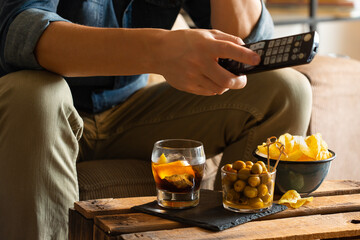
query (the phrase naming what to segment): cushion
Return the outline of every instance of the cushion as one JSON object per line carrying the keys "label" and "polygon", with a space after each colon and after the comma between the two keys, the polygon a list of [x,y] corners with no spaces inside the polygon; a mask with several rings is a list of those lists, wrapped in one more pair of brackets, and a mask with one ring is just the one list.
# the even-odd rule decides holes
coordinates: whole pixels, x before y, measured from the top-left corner
{"label": "cushion", "polygon": [[296,67],[294,68],[306,75],[310,81],[313,92],[313,106],[309,130],[309,134],[317,133],[321,133],[329,148],[337,153],[337,158],[332,162],[332,166],[328,175],[327,179],[346,179],[359,180],[360,164],[360,158],[353,155],[360,147],[359,135],[360,131],[359,119],[360,113],[360,61],[348,58],[337,58],[319,55],[309,64]]}
{"label": "cushion", "polygon": [[80,197],[80,200],[85,200],[103,198],[132,197],[137,196],[151,196],[156,195],[155,183],[152,174],[150,161],[137,160],[131,159],[113,159],[109,160],[98,160],[81,162],[77,164],[78,177]]}

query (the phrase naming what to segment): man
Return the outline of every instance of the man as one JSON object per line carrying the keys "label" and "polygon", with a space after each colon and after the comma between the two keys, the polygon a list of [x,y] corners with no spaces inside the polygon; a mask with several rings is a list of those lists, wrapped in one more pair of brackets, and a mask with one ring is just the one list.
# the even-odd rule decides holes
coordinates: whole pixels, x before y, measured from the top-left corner
{"label": "man", "polygon": [[[0,32],[1,36],[0,81],[0,155],[0,239],[65,239],[67,235],[67,211],[78,198],[77,180],[75,164],[77,160],[90,160],[104,158],[124,158],[149,159],[152,146],[156,140],[168,138],[191,138],[203,141],[207,157],[223,152],[222,164],[238,159],[250,159],[252,150],[267,137],[287,132],[304,135],[310,118],[311,100],[311,90],[306,78],[295,70],[288,69],[247,76],[235,76],[217,64],[218,58],[229,58],[248,64],[255,65],[260,61],[257,54],[241,46],[244,42],[251,42],[270,37],[273,27],[271,19],[263,3],[259,0],[92,0],[56,0],[44,1],[22,0],[0,0]],[[199,29],[168,31],[172,26],[181,7],[187,11]],[[164,76],[166,82],[147,88],[147,73],[156,73]],[[204,30],[210,28],[219,30]]]}

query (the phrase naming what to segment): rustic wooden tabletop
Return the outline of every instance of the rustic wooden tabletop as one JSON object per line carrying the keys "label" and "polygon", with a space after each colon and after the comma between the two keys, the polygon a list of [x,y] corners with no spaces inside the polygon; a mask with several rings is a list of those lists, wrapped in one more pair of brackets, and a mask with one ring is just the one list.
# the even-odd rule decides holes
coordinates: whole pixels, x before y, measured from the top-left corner
{"label": "rustic wooden tabletop", "polygon": [[130,208],[134,206],[154,201],[156,197],[145,197],[109,199],[100,199],[76,202],[69,212],[69,240],[75,240],[105,239],[109,240],[120,239],[269,239],[330,239],[335,238],[360,239],[360,181],[342,180],[330,180],[323,182],[319,189],[312,193],[314,200],[297,209],[289,208],[284,211],[271,215],[219,232],[215,232],[197,227],[193,227],[188,225],[143,213],[133,212]]}

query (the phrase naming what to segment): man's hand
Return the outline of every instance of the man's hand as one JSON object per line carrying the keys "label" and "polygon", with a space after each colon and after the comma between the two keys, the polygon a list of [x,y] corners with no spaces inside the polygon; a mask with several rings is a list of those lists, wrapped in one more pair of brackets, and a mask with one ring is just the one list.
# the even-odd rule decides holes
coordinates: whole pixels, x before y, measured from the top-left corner
{"label": "man's hand", "polygon": [[241,76],[234,75],[219,65],[218,58],[230,58],[246,64],[255,65],[259,63],[260,57],[252,51],[242,46],[243,42],[240,38],[222,32],[217,30],[177,30],[165,34],[161,41],[159,51],[155,53],[156,57],[154,59],[157,67],[156,72],[164,76],[168,83],[174,87],[180,90],[196,94],[209,96],[223,93],[229,89],[238,89],[243,88],[246,84],[247,80],[245,75]]}

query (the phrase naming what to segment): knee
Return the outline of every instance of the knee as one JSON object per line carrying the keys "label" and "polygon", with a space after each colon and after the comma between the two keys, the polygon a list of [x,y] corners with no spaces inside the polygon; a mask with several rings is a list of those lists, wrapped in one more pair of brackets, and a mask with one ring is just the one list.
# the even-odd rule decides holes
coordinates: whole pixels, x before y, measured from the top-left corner
{"label": "knee", "polygon": [[[45,134],[50,129],[55,129],[60,127],[58,123],[62,122],[67,123],[78,139],[81,134],[80,130],[82,127],[82,120],[74,108],[71,92],[66,82],[61,76],[45,71],[24,70],[22,71],[11,73],[0,78],[0,112],[2,116],[0,119],[0,124],[11,127],[16,129],[20,127],[23,131],[27,130],[32,131],[36,130]],[[32,124],[24,125],[25,121]]]}
{"label": "knee", "polygon": [[249,82],[254,79],[255,84],[259,90],[258,92],[263,100],[264,108],[266,112],[272,114],[272,116],[280,121],[284,129],[293,133],[291,134],[297,134],[301,135],[305,134],[309,124],[312,106],[312,89],[309,80],[301,73],[291,68],[286,68],[273,71],[271,71],[249,77]]}
{"label": "knee", "polygon": [[295,115],[300,110],[308,109],[310,111],[312,103],[312,91],[310,83],[308,79],[304,75],[297,71],[293,69],[289,68],[278,70],[271,73],[276,75],[272,77],[275,83],[277,88],[276,90],[277,96],[280,100],[289,105],[289,109],[293,110]]}
{"label": "knee", "polygon": [[310,83],[306,76],[297,71],[293,69],[288,68],[281,71],[278,71],[279,77],[277,78],[278,80],[279,89],[278,96],[284,104],[284,109],[291,118],[294,123],[298,122],[298,124],[308,124],[310,118],[312,106],[312,91]]}
{"label": "knee", "polygon": [[65,80],[61,76],[45,71],[23,70],[6,75],[0,78],[0,93],[1,103],[0,108],[9,114],[14,111],[18,113],[32,113],[27,115],[27,117],[55,113],[59,105],[68,105],[72,106],[72,98],[70,90]]}
{"label": "knee", "polygon": [[71,94],[66,82],[61,76],[45,71],[23,70],[22,71],[14,72],[4,76],[0,80],[0,89],[2,92],[2,94],[13,101],[7,103],[9,104],[15,104],[20,103],[20,107],[25,104],[29,107],[38,103],[44,102],[49,96],[52,101],[49,102],[56,102],[57,98],[63,99],[63,101],[71,101]]}

